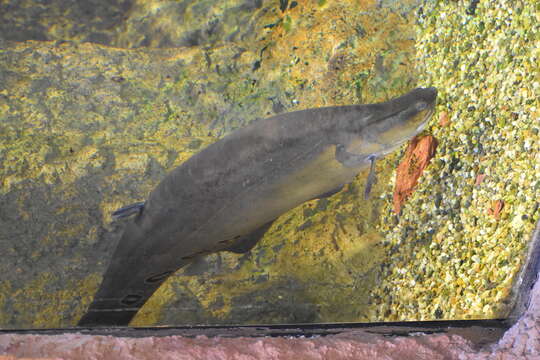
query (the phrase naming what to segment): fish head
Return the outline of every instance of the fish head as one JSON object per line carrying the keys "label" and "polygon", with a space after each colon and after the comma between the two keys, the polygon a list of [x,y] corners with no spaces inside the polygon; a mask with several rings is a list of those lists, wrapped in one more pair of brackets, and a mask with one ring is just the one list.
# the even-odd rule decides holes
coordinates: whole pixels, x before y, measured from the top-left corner
{"label": "fish head", "polygon": [[421,132],[433,114],[435,109],[437,94],[437,89],[433,87],[427,88],[417,88],[402,96],[380,104],[373,105],[373,115],[365,124],[362,128],[360,135],[363,145],[364,150],[377,157],[384,155],[392,151]]}

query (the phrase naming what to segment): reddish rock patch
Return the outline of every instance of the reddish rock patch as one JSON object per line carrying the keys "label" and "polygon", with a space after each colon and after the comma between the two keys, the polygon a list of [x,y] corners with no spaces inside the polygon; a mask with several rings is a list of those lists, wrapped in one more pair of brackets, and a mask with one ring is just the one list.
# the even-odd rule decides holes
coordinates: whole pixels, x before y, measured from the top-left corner
{"label": "reddish rock patch", "polygon": [[498,220],[500,216],[500,214],[504,207],[504,201],[502,200],[496,200],[492,202],[490,208],[488,209],[488,213]]}
{"label": "reddish rock patch", "polygon": [[439,125],[442,127],[446,127],[450,125],[450,122],[449,117],[447,112],[441,112],[439,116]]}
{"label": "reddish rock patch", "polygon": [[431,135],[413,138],[409,144],[405,154],[397,169],[396,182],[393,199],[394,211],[399,214],[403,204],[412,193],[416,185],[421,174],[434,155],[438,144],[437,140]]}
{"label": "reddish rock patch", "polygon": [[485,174],[478,174],[475,181],[475,186],[477,186],[481,184],[486,176]]}

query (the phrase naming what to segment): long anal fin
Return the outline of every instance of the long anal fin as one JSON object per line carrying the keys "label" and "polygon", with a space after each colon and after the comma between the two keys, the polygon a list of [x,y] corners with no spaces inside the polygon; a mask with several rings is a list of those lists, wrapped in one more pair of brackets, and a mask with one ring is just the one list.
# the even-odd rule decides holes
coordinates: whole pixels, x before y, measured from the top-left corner
{"label": "long anal fin", "polygon": [[257,229],[251,233],[240,238],[234,242],[234,244],[222,250],[241,254],[248,252],[256,245],[268,230],[271,226],[275,220],[272,220]]}
{"label": "long anal fin", "polygon": [[342,185],[332,190],[326,192],[314,197],[312,200],[315,199],[322,199],[330,197],[338,193],[339,192],[343,189],[344,185]]}

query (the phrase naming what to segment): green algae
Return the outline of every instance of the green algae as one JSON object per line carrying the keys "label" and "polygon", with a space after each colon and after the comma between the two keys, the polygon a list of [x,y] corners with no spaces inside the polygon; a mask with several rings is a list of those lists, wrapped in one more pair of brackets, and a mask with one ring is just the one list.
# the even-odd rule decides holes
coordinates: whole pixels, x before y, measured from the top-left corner
{"label": "green algae", "polygon": [[[0,308],[3,309],[9,308],[10,304],[7,304],[11,298],[10,294],[12,293],[12,287],[10,281],[3,281],[0,284]],[[9,312],[3,310],[0,314],[0,323],[4,327],[10,323],[10,317]]]}
{"label": "green algae", "polygon": [[78,281],[73,280],[65,284],[59,284],[59,278],[54,273],[39,273],[35,278],[16,290],[7,283],[1,291],[9,291],[9,300],[2,299],[2,306],[9,306],[13,311],[3,314],[2,326],[16,326],[20,324],[33,328],[58,328],[72,325],[70,319],[71,313],[82,314],[88,304],[84,301],[80,303],[81,295],[85,296],[87,292],[97,290],[99,276],[94,274]]}

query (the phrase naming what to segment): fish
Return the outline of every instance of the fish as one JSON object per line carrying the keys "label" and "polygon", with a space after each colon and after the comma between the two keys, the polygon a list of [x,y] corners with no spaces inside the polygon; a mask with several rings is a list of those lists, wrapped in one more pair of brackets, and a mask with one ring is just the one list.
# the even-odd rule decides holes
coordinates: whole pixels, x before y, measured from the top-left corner
{"label": "fish", "polygon": [[113,213],[115,218],[127,218],[125,227],[98,289],[89,307],[77,324],[82,327],[107,326],[126,326],[163,282],[181,268],[210,253],[227,251],[239,254],[249,252],[259,241],[279,216],[307,201],[332,196],[353,180],[364,169],[371,165],[371,177],[366,186],[366,197],[374,181],[374,160],[391,152],[421,131],[433,114],[437,96],[437,88],[430,87],[415,89],[401,96],[382,103],[314,108],[285,113],[254,121],[242,128],[237,129],[202,150],[168,173],[149,195],[146,201],[127,206]]}

